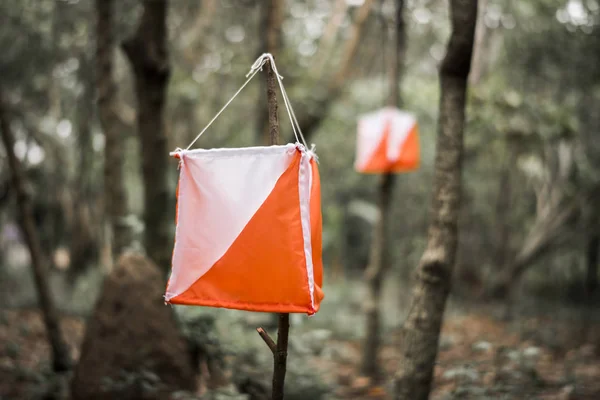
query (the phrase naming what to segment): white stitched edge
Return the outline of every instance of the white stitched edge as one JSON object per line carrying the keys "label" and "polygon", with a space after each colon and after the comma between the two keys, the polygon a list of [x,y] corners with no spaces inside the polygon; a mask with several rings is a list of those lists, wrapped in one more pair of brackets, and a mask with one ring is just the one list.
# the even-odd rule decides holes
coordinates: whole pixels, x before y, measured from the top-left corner
{"label": "white stitched edge", "polygon": [[311,305],[314,310],[314,274],[312,258],[311,230],[310,223],[310,183],[311,175],[310,155],[303,151],[302,150],[299,172],[299,192],[300,208],[302,232],[303,232],[304,250],[306,261],[306,265]]}
{"label": "white stitched edge", "polygon": [[259,146],[236,148],[222,148],[204,149],[180,150],[172,153],[172,154],[181,153],[193,158],[202,157],[230,157],[243,155],[270,154],[278,154],[295,148],[297,144],[290,144],[283,145]]}

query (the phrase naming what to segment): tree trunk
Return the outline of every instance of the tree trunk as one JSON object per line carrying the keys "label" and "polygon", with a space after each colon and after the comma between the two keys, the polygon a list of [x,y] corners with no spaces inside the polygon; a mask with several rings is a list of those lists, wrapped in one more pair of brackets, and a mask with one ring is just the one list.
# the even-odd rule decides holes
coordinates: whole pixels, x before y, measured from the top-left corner
{"label": "tree trunk", "polygon": [[[391,200],[395,179],[394,174],[388,173],[382,177],[379,193],[379,218],[375,225],[371,244],[369,266],[365,272],[365,279],[368,285],[369,295],[366,305],[366,335],[363,350],[361,369],[362,374],[369,377],[374,381],[378,381],[381,377],[379,358],[379,349],[381,342],[381,328],[380,307],[383,278],[390,265],[389,243],[389,225]],[[396,45],[391,67],[389,105],[399,107],[401,102],[400,90],[401,74],[405,51],[404,0],[396,0]]]}
{"label": "tree trunk", "polygon": [[[281,32],[281,28],[283,20],[283,1],[277,0],[268,0],[260,3],[261,10],[260,37],[260,47],[258,56],[265,52],[271,53],[275,59],[278,56],[282,47]],[[268,105],[266,80],[261,80],[261,85],[260,96],[257,106],[257,138],[259,143],[264,144],[270,144],[270,130],[269,119],[264,117],[269,115]]]}
{"label": "tree trunk", "polygon": [[113,24],[114,0],[96,0],[97,23],[96,80],[98,99],[99,118],[105,137],[104,183],[105,197],[105,211],[108,222],[111,239],[113,261],[129,243],[131,238],[128,226],[125,222],[128,212],[128,206],[124,182],[124,145],[120,131],[120,120],[115,111],[117,107],[116,100],[117,91],[113,75],[113,59],[115,48],[115,44]]}
{"label": "tree trunk", "polygon": [[68,348],[62,337],[59,318],[48,284],[47,267],[44,262],[40,243],[37,234],[34,221],[31,201],[26,189],[26,183],[22,167],[14,152],[15,141],[11,131],[2,93],[0,93],[0,128],[12,177],[12,185],[17,197],[17,205],[19,209],[19,220],[24,237],[30,252],[32,269],[37,292],[39,305],[41,309],[45,326],[52,352],[53,362],[53,371],[58,372],[67,371],[72,366]]}
{"label": "tree trunk", "polygon": [[596,291],[598,287],[598,271],[600,251],[600,234],[594,233],[589,236],[587,247],[587,253],[586,262],[587,266],[586,271],[586,278],[585,285],[587,294],[591,297]]}
{"label": "tree trunk", "polygon": [[170,74],[167,50],[167,0],[143,0],[144,8],[140,23],[134,35],[123,43],[122,47],[128,58],[134,73],[134,80],[137,103],[136,125],[141,142],[142,158],[142,168],[144,187],[144,244],[149,257],[164,271],[168,271],[171,265],[172,243],[171,225],[174,218],[173,211],[174,198],[170,192],[168,178],[169,162],[164,114],[167,87]]}
{"label": "tree trunk", "polygon": [[395,175],[386,173],[381,179],[379,198],[379,217],[374,228],[370,253],[369,266],[365,272],[365,277],[368,287],[368,298],[365,306],[366,322],[366,331],[361,368],[361,373],[377,382],[381,377],[381,372],[379,360],[379,349],[381,342],[381,335],[380,300],[384,275],[389,267],[389,251],[388,247],[389,237],[389,213]]}
{"label": "tree trunk", "polygon": [[463,136],[467,83],[471,62],[477,13],[477,0],[451,0],[451,10],[452,32],[445,57],[440,68],[441,92],[433,193],[427,246],[417,270],[416,285],[413,290],[409,314],[403,328],[403,338],[400,351],[401,357],[395,380],[395,399],[425,400],[429,396],[438,346],[439,337],[455,259],[458,239],[458,223],[461,198],[461,175],[463,152]]}

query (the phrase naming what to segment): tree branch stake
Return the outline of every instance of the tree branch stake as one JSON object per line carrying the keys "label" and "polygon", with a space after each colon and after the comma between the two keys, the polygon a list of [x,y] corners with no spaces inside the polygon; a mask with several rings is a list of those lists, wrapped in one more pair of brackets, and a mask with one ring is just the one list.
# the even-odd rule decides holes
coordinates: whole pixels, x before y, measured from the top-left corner
{"label": "tree branch stake", "polygon": [[[274,363],[272,385],[272,400],[283,400],[284,396],[284,385],[287,366],[287,354],[289,330],[289,314],[281,312],[278,316],[278,333],[277,342],[274,341],[263,328],[257,328],[257,332],[265,342],[273,354],[273,359]],[[264,67],[266,71],[268,112],[269,130],[269,141],[271,145],[275,145],[279,143],[279,135],[278,111],[276,89],[276,78],[270,62],[267,62]]]}

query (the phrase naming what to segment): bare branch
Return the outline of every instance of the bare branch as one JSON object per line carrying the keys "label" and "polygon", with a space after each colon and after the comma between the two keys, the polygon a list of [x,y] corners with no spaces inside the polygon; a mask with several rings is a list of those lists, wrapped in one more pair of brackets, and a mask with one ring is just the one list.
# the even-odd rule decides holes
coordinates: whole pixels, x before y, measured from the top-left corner
{"label": "bare branch", "polygon": [[331,18],[325,28],[318,47],[317,51],[314,56],[316,64],[314,67],[314,76],[320,76],[327,62],[328,58],[323,55],[330,54],[339,30],[347,11],[348,5],[346,0],[337,0],[334,6]]}
{"label": "bare branch", "polygon": [[361,7],[355,13],[355,17],[342,53],[342,58],[339,63],[339,67],[330,79],[324,96],[316,100],[316,105],[315,110],[312,114],[307,112],[299,117],[299,124],[304,134],[305,139],[309,141],[311,136],[326,116],[331,105],[341,94],[353,60],[356,53],[364,25],[370,13],[374,0],[365,0]]}
{"label": "bare branch", "polygon": [[136,119],[136,113],[135,109],[128,104],[122,101],[116,101],[111,104],[111,111],[121,124],[127,127],[134,127]]}
{"label": "bare branch", "polygon": [[261,327],[260,327],[256,329],[258,333],[269,348],[273,354],[275,354],[277,350],[277,345],[266,331]]}

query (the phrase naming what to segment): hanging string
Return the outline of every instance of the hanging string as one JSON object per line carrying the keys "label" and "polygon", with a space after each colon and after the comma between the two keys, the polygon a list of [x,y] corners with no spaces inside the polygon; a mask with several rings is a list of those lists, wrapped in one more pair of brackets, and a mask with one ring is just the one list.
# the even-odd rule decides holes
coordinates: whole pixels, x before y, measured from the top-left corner
{"label": "hanging string", "polygon": [[213,118],[205,127],[186,148],[187,151],[202,135],[212,124],[229,105],[245,87],[259,71],[257,69],[246,81],[230,99]]}
{"label": "hanging string", "polygon": [[305,147],[308,148],[298,123],[290,101],[282,82],[283,76],[280,75],[275,64],[272,54],[268,53],[263,53],[255,62],[252,66],[250,72],[245,76],[247,76],[258,70],[262,71],[262,67],[268,62],[271,62],[271,67],[277,79],[282,95],[288,116],[290,120],[295,138],[298,143],[301,139]]}
{"label": "hanging string", "polygon": [[254,77],[258,72],[262,71],[263,66],[269,61],[273,71],[277,79],[291,124],[294,135],[297,142],[301,141],[308,150],[308,147],[300,128],[286,91],[282,82],[283,77],[279,73],[275,64],[273,56],[269,53],[262,53],[252,65],[247,75],[246,73],[247,80],[204,128],[184,150],[189,150],[194,143],[199,139],[212,124]]}

